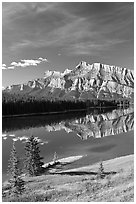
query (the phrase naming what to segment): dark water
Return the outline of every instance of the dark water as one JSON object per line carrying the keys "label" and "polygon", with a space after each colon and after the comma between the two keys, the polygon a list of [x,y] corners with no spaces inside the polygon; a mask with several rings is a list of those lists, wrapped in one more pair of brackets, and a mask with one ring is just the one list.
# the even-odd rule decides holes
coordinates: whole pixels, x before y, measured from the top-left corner
{"label": "dark water", "polygon": [[69,165],[65,168],[73,168],[90,164],[96,162],[100,160],[104,160],[114,158],[120,156],[131,154],[134,152],[134,134],[133,130],[134,126],[134,114],[133,107],[131,107],[127,109],[120,109],[116,110],[112,109],[91,110],[87,112],[83,112],[43,116],[12,118],[3,119],[2,124],[3,135],[2,152],[2,160],[3,180],[7,179],[6,178],[6,172],[10,153],[12,146],[13,140],[16,141],[16,146],[18,155],[23,161],[24,155],[24,146],[26,141],[29,136],[33,134],[37,139],[40,143],[41,154],[44,158],[45,162],[51,161],[56,151],[59,158],[78,155],[86,155],[86,157],[77,161]]}

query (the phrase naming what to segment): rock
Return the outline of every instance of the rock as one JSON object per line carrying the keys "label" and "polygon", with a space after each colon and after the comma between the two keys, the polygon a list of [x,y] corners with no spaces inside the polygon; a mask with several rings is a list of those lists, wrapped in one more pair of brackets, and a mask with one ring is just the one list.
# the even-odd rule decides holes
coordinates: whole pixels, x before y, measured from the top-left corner
{"label": "rock", "polygon": [[[44,77],[40,79],[30,80],[28,83],[9,86],[2,91],[10,93],[24,94],[28,93],[29,95],[38,96],[43,97],[48,99],[51,97],[53,99],[64,100],[79,99],[83,100],[90,99],[100,99],[111,100],[126,99],[133,100],[134,96],[134,76],[133,71],[126,68],[98,63],[88,64],[86,62],[82,61],[72,70],[67,69],[63,72],[55,71],[47,71],[44,73]],[[50,97],[49,96],[50,93]]]}

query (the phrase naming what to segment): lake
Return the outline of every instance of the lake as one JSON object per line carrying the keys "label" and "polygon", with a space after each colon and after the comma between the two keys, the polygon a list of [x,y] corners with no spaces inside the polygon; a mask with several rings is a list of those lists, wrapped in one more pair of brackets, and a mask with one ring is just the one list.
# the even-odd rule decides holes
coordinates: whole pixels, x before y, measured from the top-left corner
{"label": "lake", "polygon": [[11,151],[13,140],[15,141],[17,151],[19,158],[24,159],[24,146],[26,141],[30,135],[34,135],[36,137],[40,144],[41,155],[45,158],[42,160],[46,163],[52,160],[55,152],[57,153],[58,158],[80,155],[87,155],[81,159],[74,162],[64,167],[65,169],[70,168],[74,168],[94,163],[103,160],[111,159],[117,157],[132,154],[134,153],[134,111],[133,106],[125,109],[96,109],[72,113],[51,115],[34,116],[28,117],[7,118],[3,118],[2,123],[2,160],[3,182],[7,177],[7,169],[9,157]]}

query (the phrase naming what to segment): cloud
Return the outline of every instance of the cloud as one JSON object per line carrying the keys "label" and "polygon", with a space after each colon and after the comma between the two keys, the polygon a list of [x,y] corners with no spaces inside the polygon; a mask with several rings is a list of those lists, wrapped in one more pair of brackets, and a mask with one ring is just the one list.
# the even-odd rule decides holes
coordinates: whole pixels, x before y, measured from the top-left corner
{"label": "cloud", "polygon": [[2,68],[3,70],[7,69],[6,66],[6,64],[2,64]]}
{"label": "cloud", "polygon": [[116,45],[119,44],[124,43],[127,41],[125,40],[120,40],[116,39],[112,40],[103,40],[103,42],[97,43],[96,42],[92,40],[92,42],[81,42],[77,44],[72,44],[66,48],[67,53],[69,53],[69,55],[93,55],[91,56],[97,55],[98,57],[99,53],[100,53],[108,51],[108,50],[112,48],[111,47]]}
{"label": "cloud", "polygon": [[53,2],[54,3],[48,2],[43,2],[45,3],[39,2],[41,3],[35,2],[4,2],[2,4],[2,13],[4,24],[9,24],[18,18],[23,17],[25,17],[28,13],[32,13],[34,12],[38,14],[41,13],[52,10],[56,7],[57,3]]}
{"label": "cloud", "polygon": [[41,57],[38,58],[38,59],[44,62],[48,62],[48,61],[45,57],[45,59]]}
{"label": "cloud", "polygon": [[24,39],[24,40],[19,41],[21,42],[17,42],[11,45],[10,48],[11,51],[15,51],[26,47],[34,47],[35,43],[33,46],[33,41]]}
{"label": "cloud", "polygon": [[8,67],[6,68],[8,69],[14,69],[14,66],[10,66]]}
{"label": "cloud", "polygon": [[23,67],[32,66],[36,66],[42,62],[38,60],[34,60],[30,59],[32,60],[21,60],[21,62],[14,62],[10,64],[15,66],[13,67]]}
{"label": "cloud", "polygon": [[[106,52],[111,50],[115,53],[118,48],[123,51],[124,49],[123,42],[121,45],[121,39],[124,43],[129,43],[133,44],[133,3],[91,3],[93,2],[85,3],[76,2],[68,3],[55,2],[47,3],[30,3],[4,3],[3,10],[3,54],[8,52],[7,56],[13,53],[29,52],[31,50],[35,51],[51,49],[53,53],[55,47],[64,51],[66,55],[83,55],[81,54],[89,55],[93,53],[97,56],[102,52]],[[12,65],[16,67],[26,67],[31,62],[25,61],[27,62],[20,61],[20,63],[14,64]],[[32,66],[36,66],[39,64],[31,61]]]}
{"label": "cloud", "polygon": [[2,69],[6,69],[4,70],[11,69],[15,69],[17,67],[25,67],[32,66],[36,66],[41,63],[43,62],[47,62],[49,61],[45,58],[39,57],[38,59],[34,59],[28,60],[30,59],[24,59],[19,62],[13,62],[9,65],[12,65],[7,67],[6,66],[5,64],[2,65]]}
{"label": "cloud", "polygon": [[[7,139],[8,136],[11,136],[13,141],[16,141],[14,142],[19,141],[23,141],[21,142],[26,143],[28,141],[29,137],[30,136],[25,135],[17,137],[15,135],[11,135],[3,134],[2,137],[3,139]],[[40,137],[35,137],[35,140],[41,145],[48,144],[48,141],[43,139],[38,138]]]}
{"label": "cloud", "polygon": [[[92,53],[98,56],[102,52],[115,48],[114,45],[121,44],[122,40],[124,43],[128,42],[127,36],[122,36],[126,32],[126,28],[131,22],[131,18],[126,18],[131,10],[132,9],[128,9],[128,6],[125,7],[121,5],[113,7],[111,10],[111,3],[108,11],[104,10],[104,12],[101,11],[102,9],[97,9],[96,15],[93,11],[92,14],[86,15],[80,15],[76,13],[71,13],[71,9],[66,9],[66,5],[63,9],[57,7],[57,12],[54,7],[53,17],[56,13],[57,18],[63,17],[65,24],[62,21],[54,31],[54,28],[50,29],[51,26],[47,23],[46,27],[49,27],[48,31],[42,27],[40,31],[38,26],[37,30],[37,37],[36,35],[31,39],[23,39],[20,41],[13,44],[10,48],[13,52],[14,51],[30,48],[43,48],[47,49],[47,47],[53,48],[55,47],[63,49],[67,55],[75,54],[76,55],[83,55],[81,54],[89,55]],[[50,24],[54,24],[55,20],[49,19]],[[60,9],[60,14],[57,13],[59,9]],[[98,11],[102,12],[99,15]],[[116,33],[116,35],[113,34]]]}

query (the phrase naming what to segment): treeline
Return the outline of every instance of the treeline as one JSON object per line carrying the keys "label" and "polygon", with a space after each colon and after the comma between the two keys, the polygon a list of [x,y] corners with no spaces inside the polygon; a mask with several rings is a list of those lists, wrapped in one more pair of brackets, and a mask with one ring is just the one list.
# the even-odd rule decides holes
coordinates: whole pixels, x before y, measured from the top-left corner
{"label": "treeline", "polygon": [[[25,158],[23,162],[24,169],[22,166],[21,168],[20,161],[21,161],[18,157],[16,149],[15,142],[13,142],[13,146],[11,152],[10,158],[8,164],[8,173],[9,177],[10,177],[8,181],[10,185],[8,188],[8,192],[6,189],[6,193],[3,188],[3,197],[8,196],[12,196],[17,197],[22,194],[26,190],[25,187],[25,182],[23,178],[23,174],[29,176],[38,176],[45,172],[45,168],[43,166],[44,162],[42,161],[43,157],[40,156],[39,142],[38,142],[36,138],[33,135],[29,137],[25,144]],[[56,161],[55,159],[54,163],[54,165]]]}
{"label": "treeline", "polygon": [[13,101],[7,102],[2,104],[2,114],[4,115],[8,115],[25,114],[38,113],[42,113],[47,112],[45,113],[53,112],[69,110],[74,109],[84,109],[86,108],[85,103],[81,102],[77,102],[79,103],[68,101],[70,102],[62,101],[41,101],[33,100],[25,101],[19,100],[21,101],[11,102]]}
{"label": "treeline", "polygon": [[37,100],[33,98],[29,98],[26,100],[21,99],[12,101],[13,100],[2,100],[2,115],[14,115],[23,114],[42,113],[57,112],[73,110],[87,109],[93,107],[98,108],[96,107],[101,107],[118,106],[118,102],[114,100],[113,101],[99,100],[93,100],[81,101],[77,100],[73,101],[50,101],[44,99],[38,100]]}

